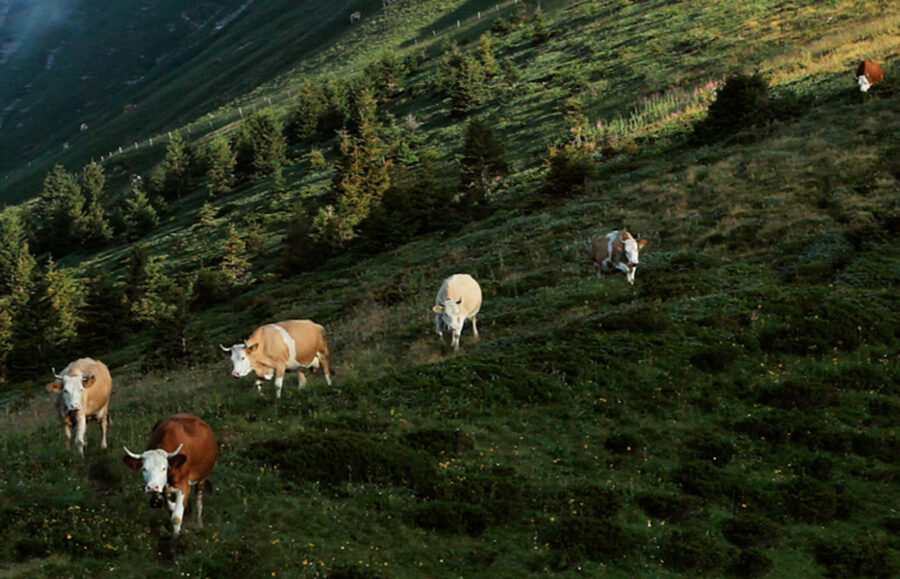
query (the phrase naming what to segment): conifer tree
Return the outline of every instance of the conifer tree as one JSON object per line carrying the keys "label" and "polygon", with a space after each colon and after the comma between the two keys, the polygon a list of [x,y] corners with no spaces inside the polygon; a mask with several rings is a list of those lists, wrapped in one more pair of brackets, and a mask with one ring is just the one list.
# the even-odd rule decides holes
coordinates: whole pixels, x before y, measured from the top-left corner
{"label": "conifer tree", "polygon": [[155,229],[159,221],[158,216],[143,188],[141,180],[133,180],[130,194],[125,200],[122,214],[122,218],[129,239],[135,240]]}
{"label": "conifer tree", "polygon": [[84,198],[74,176],[61,165],[57,165],[45,178],[41,195],[36,206],[37,238],[40,242],[39,250],[48,251],[58,255],[63,255],[71,251],[74,244],[78,242],[83,216]]}
{"label": "conifer tree", "polygon": [[295,142],[307,141],[316,135],[320,120],[325,110],[326,103],[321,90],[312,84],[308,78],[304,78],[289,116],[288,131],[291,139]]}
{"label": "conifer tree", "polygon": [[502,146],[488,124],[475,119],[467,124],[465,131],[461,169],[462,192],[461,203],[465,212],[483,212],[488,195],[496,189],[501,178],[509,172]]}
{"label": "conifer tree", "polygon": [[105,175],[100,164],[92,162],[84,167],[81,183],[81,191],[84,199],[83,214],[79,227],[78,235],[82,244],[88,247],[96,248],[106,244],[114,235],[106,214],[105,205],[106,201],[105,186]]}
{"label": "conifer tree", "polygon": [[6,380],[8,372],[7,363],[9,353],[13,350],[13,336],[14,310],[11,297],[0,297],[0,380]]}
{"label": "conifer tree", "polygon": [[229,233],[228,238],[225,243],[225,250],[219,267],[231,285],[236,286],[246,284],[251,282],[250,271],[251,263],[247,256],[247,247],[245,242],[236,228],[233,225],[229,227]]}
{"label": "conifer tree", "polygon": [[119,344],[121,340],[127,336],[127,321],[130,317],[130,309],[127,303],[124,287],[116,283],[109,272],[90,265],[83,280],[84,296],[77,333],[80,345],[90,351],[97,351]]}
{"label": "conifer tree", "polygon": [[484,98],[486,78],[484,68],[478,60],[469,54],[464,54],[455,45],[441,60],[438,78],[438,86],[451,98],[451,111],[456,116],[464,116],[477,108]]}
{"label": "conifer tree", "polygon": [[172,284],[171,279],[163,272],[163,258],[159,256],[151,256],[145,247],[138,246],[133,249],[126,262],[125,285],[125,293],[127,302],[130,306],[130,316],[132,324],[139,327],[152,322],[159,316],[167,314],[170,308],[166,301],[166,295]]}
{"label": "conifer tree", "polygon": [[210,195],[221,195],[229,192],[234,185],[234,173],[236,161],[235,155],[228,140],[223,135],[217,135],[210,144],[206,152],[208,185]]}
{"label": "conifer tree", "polygon": [[0,214],[0,296],[5,295],[21,297],[25,294],[32,281],[32,274],[35,267],[35,261],[30,252],[27,236],[20,209],[13,207],[9,207]]}
{"label": "conifer tree", "polygon": [[153,189],[160,193],[165,199],[181,199],[182,195],[187,191],[189,182],[190,159],[189,152],[179,131],[173,131],[166,149],[165,156],[158,172],[154,174]]}
{"label": "conifer tree", "polygon": [[237,156],[238,167],[246,173],[258,178],[274,173],[283,167],[286,162],[286,155],[287,145],[283,132],[283,125],[272,109],[266,109],[251,116],[242,123],[238,137]]}

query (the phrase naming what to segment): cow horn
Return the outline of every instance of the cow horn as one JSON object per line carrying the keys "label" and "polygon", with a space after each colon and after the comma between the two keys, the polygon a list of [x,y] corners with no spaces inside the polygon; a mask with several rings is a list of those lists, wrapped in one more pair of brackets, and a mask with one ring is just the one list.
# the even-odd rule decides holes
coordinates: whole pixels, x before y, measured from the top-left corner
{"label": "cow horn", "polygon": [[175,450],[170,453],[167,453],[167,458],[171,458],[175,456],[179,453],[183,446],[182,442]]}
{"label": "cow horn", "polygon": [[136,454],[132,452],[126,447],[123,446],[123,448],[128,455],[132,458],[137,459],[142,459],[142,455]]}
{"label": "cow horn", "polygon": [[224,346],[225,345],[219,344],[219,346],[223,351],[230,352],[231,350],[232,349]]}

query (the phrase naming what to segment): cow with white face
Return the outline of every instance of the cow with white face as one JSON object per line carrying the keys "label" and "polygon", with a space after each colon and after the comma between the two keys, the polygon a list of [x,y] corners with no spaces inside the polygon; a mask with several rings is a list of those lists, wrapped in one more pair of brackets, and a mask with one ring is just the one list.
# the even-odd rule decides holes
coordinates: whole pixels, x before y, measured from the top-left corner
{"label": "cow with white face", "polygon": [[633,285],[636,269],[639,263],[639,250],[646,245],[647,239],[636,240],[628,231],[613,231],[605,235],[593,238],[590,250],[590,255],[593,261],[599,278],[602,274],[611,274],[619,272],[625,273],[628,283]]}
{"label": "cow with white face", "polygon": [[72,426],[76,427],[75,444],[78,451],[84,457],[86,425],[88,419],[96,419],[100,424],[102,435],[101,448],[107,448],[107,431],[110,423],[109,412],[109,403],[112,390],[112,381],[109,370],[102,362],[88,358],[81,358],[71,363],[59,374],[54,373],[55,381],[45,385],[48,390],[59,393],[57,404],[67,438],[70,442],[72,438]]}
{"label": "cow with white face", "polygon": [[154,425],[145,451],[140,454],[132,452],[126,448],[123,460],[133,470],[141,469],[144,481],[144,491],[149,495],[151,508],[160,508],[165,503],[170,512],[174,538],[180,535],[191,486],[197,486],[195,524],[202,526],[203,499],[208,477],[212,472],[217,456],[217,441],[209,425],[195,414],[178,413],[161,420]]}
{"label": "cow with white face", "polygon": [[[302,388],[307,381],[303,369],[322,369],[327,383],[331,385],[329,360],[330,354],[323,327],[309,320],[289,320],[258,327],[245,342],[228,347],[220,344],[221,349],[230,354],[232,365],[232,377],[239,378],[253,372],[260,378],[270,380],[275,377],[276,397],[280,398],[286,370],[296,371],[298,375],[298,388]],[[260,394],[262,381],[257,379],[256,384]]]}
{"label": "cow with white face", "polygon": [[858,64],[855,76],[859,87],[860,91],[865,93],[874,85],[882,81],[884,77],[884,72],[883,67],[876,62],[868,59],[865,59]]}
{"label": "cow with white face", "polygon": [[471,321],[474,338],[478,338],[477,323],[477,315],[482,304],[482,294],[480,286],[476,280],[469,274],[454,274],[444,280],[435,298],[435,304],[432,309],[435,314],[435,331],[442,338],[444,328],[451,330],[452,336],[452,347],[458,351],[461,332],[467,319]]}

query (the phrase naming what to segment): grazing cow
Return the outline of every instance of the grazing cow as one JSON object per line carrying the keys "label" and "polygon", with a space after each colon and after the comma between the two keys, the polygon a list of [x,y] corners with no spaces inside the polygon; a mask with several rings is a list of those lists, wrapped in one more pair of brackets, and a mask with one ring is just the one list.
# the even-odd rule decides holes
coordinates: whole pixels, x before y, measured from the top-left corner
{"label": "grazing cow", "polygon": [[[271,379],[275,376],[276,397],[280,398],[285,370],[296,370],[298,375],[298,389],[305,385],[306,378],[302,370],[321,368],[329,385],[331,385],[329,366],[329,358],[330,354],[322,326],[309,320],[289,320],[262,326],[256,329],[245,342],[228,347],[220,344],[222,350],[230,353],[233,366],[232,374],[236,379],[245,376],[252,371],[260,378]],[[257,379],[256,384],[261,394],[261,380]]]}
{"label": "grazing cow", "polygon": [[361,14],[360,10],[355,12],[351,13],[349,19],[351,24],[352,23],[353,23],[360,20],[361,18]]}
{"label": "grazing cow", "polygon": [[603,274],[612,274],[620,271],[625,273],[628,284],[634,284],[634,279],[636,268],[639,262],[639,251],[648,241],[644,239],[637,240],[627,231],[613,231],[605,235],[593,238],[590,250],[590,255],[597,270],[598,278]]}
{"label": "grazing cow", "polygon": [[452,331],[452,345],[454,350],[458,350],[460,337],[465,321],[471,319],[474,337],[478,338],[476,318],[482,304],[482,292],[478,283],[470,274],[454,274],[444,280],[435,298],[435,304],[432,309],[435,313],[435,331],[441,338],[445,327]]}
{"label": "grazing cow", "polygon": [[882,66],[872,60],[866,59],[859,63],[855,76],[861,92],[866,92],[874,85],[883,80],[884,74]]}
{"label": "grazing cow", "polygon": [[75,444],[80,454],[84,457],[86,423],[89,418],[99,421],[102,434],[101,448],[107,448],[107,430],[110,424],[109,404],[112,387],[112,380],[108,368],[100,361],[89,358],[81,358],[71,363],[58,375],[54,371],[55,381],[46,385],[46,389],[60,393],[57,403],[67,439],[71,441],[72,436],[71,427],[76,426]]}
{"label": "grazing cow", "polygon": [[202,528],[203,499],[207,478],[212,472],[217,456],[217,441],[209,425],[195,414],[177,413],[161,420],[154,425],[145,452],[139,455],[125,448],[124,462],[133,470],[142,469],[145,486],[145,492],[149,494],[151,508],[160,508],[164,501],[172,515],[173,537],[180,536],[184,513],[188,500],[191,485],[196,485],[197,493],[195,523]]}

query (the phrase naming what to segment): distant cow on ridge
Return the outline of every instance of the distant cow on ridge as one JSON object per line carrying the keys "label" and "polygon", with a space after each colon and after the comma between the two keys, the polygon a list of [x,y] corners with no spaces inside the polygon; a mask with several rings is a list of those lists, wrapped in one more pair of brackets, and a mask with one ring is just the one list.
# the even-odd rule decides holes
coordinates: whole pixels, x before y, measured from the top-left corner
{"label": "distant cow on ridge", "polygon": [[71,441],[72,436],[71,427],[76,426],[75,444],[80,454],[84,456],[86,424],[88,419],[96,419],[100,424],[102,435],[101,448],[107,448],[107,431],[110,423],[109,412],[109,404],[112,387],[112,381],[108,368],[102,362],[88,358],[81,358],[71,363],[58,375],[54,373],[56,380],[46,385],[46,389],[59,393],[57,403],[67,439]]}
{"label": "distant cow on ridge", "polygon": [[[236,379],[245,376],[252,371],[260,378],[271,379],[275,376],[276,396],[280,399],[285,370],[296,370],[298,375],[298,388],[302,388],[307,382],[302,370],[321,368],[329,385],[331,384],[329,361],[330,352],[325,337],[324,327],[309,320],[289,320],[258,327],[245,342],[228,347],[220,344],[222,350],[230,353],[233,366],[232,374]],[[257,379],[256,384],[261,394],[261,380]]]}
{"label": "distant cow on ridge", "polygon": [[605,235],[593,238],[591,243],[590,254],[596,268],[598,278],[603,274],[612,274],[620,271],[624,273],[629,284],[634,284],[634,278],[639,259],[639,250],[646,245],[647,239],[636,240],[628,231],[613,231]]}
{"label": "distant cow on ridge", "polygon": [[145,450],[142,454],[133,453],[125,447],[124,463],[134,470],[142,469],[146,493],[150,494],[150,507],[159,509],[164,501],[172,515],[173,537],[179,537],[192,484],[197,486],[195,523],[202,527],[203,498],[208,477],[212,472],[217,456],[217,441],[209,425],[195,414],[177,413],[161,420],[154,425]]}
{"label": "distant cow on ridge", "polygon": [[360,20],[361,18],[361,14],[360,10],[355,12],[351,13],[349,19],[351,24],[352,23],[353,23]]}
{"label": "distant cow on ridge", "polygon": [[884,71],[881,65],[869,59],[865,59],[859,63],[855,76],[861,92],[866,92],[874,85],[883,80],[884,75]]}
{"label": "distant cow on ridge", "polygon": [[478,338],[476,320],[482,304],[482,294],[480,286],[470,274],[454,274],[444,280],[435,298],[435,304],[432,309],[435,313],[435,331],[442,338],[444,328],[450,329],[452,333],[452,347],[458,351],[460,335],[466,320],[471,320],[474,338]]}

